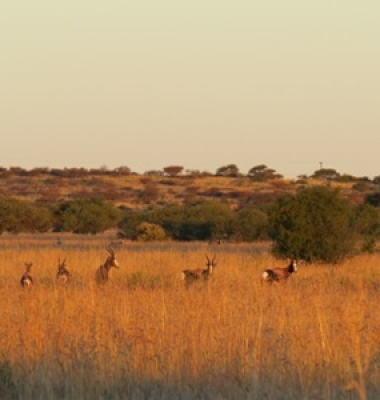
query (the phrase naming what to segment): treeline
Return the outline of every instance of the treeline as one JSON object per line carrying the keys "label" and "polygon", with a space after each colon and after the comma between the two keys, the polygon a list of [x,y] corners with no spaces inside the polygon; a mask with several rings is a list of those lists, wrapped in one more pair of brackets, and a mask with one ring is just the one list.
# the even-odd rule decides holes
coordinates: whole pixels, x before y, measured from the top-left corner
{"label": "treeline", "polygon": [[[213,173],[206,171],[186,169],[182,166],[178,165],[169,165],[160,170],[150,170],[143,173],[144,176],[168,176],[172,177],[183,176],[199,177],[206,176],[239,177],[247,177],[255,181],[266,181],[282,179],[285,177],[273,169],[264,164],[257,165],[250,168],[246,174],[242,173],[236,164],[228,164],[220,167]],[[77,168],[66,168],[60,169],[56,168],[40,167],[30,169],[26,169],[19,167],[0,167],[0,178],[8,178],[13,176],[30,177],[45,175],[53,177],[70,178],[82,178],[92,176],[119,176],[140,175],[127,166],[122,166],[112,169],[104,167],[88,169],[83,167]],[[342,174],[331,168],[320,168],[309,176],[301,173],[298,177],[299,180],[306,180],[310,178],[340,182],[370,182],[376,184],[380,184],[380,175],[374,177],[372,180],[365,176],[361,177],[357,177],[347,174]]]}
{"label": "treeline", "polygon": [[259,206],[249,205],[233,210],[228,203],[221,201],[190,201],[180,205],[168,205],[164,207],[155,207],[142,211],[135,211],[114,205],[100,198],[74,200],[61,202],[53,206],[40,205],[4,196],[0,198],[0,232],[18,233],[23,232],[45,232],[49,231],[96,234],[112,228],[117,228],[120,237],[132,240],[147,241],[167,240],[186,241],[199,241],[226,240],[236,242],[250,242],[270,239],[274,242],[274,250],[279,256],[296,257],[311,261],[336,262],[352,254],[363,251],[377,251],[376,244],[380,237],[380,193],[375,193],[367,196],[364,203],[358,205],[341,196],[339,190],[321,186],[300,189],[295,195],[285,195],[273,202]]}

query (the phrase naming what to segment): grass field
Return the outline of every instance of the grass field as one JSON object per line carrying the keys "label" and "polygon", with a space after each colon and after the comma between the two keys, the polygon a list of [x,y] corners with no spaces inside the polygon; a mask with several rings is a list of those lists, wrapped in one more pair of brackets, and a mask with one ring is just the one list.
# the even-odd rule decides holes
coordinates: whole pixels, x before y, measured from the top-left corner
{"label": "grass field", "polygon": [[[0,399],[7,399],[242,399],[379,399],[380,392],[380,255],[361,256],[337,266],[303,265],[283,286],[261,286],[259,275],[262,269],[286,264],[246,246],[168,245],[120,245],[116,252],[121,269],[114,270],[107,286],[95,287],[94,272],[108,255],[101,242],[79,242],[78,246],[26,245],[13,240],[1,242],[0,285],[1,318],[0,331]],[[181,270],[205,266],[206,254],[216,252],[218,265],[207,285],[197,284],[186,290],[179,278]],[[55,283],[57,260],[64,257],[74,278],[66,287],[58,287]],[[29,290],[21,289],[19,282],[26,261],[33,262],[32,274],[36,284]]]}

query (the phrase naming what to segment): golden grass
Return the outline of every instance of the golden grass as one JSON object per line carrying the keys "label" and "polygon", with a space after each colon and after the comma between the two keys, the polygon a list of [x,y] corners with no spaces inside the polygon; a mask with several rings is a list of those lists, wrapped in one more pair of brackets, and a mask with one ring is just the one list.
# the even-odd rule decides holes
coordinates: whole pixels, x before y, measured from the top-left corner
{"label": "golden grass", "polygon": [[[218,267],[208,284],[199,283],[186,291],[179,279],[181,270],[205,265],[205,252],[211,250],[204,245],[124,246],[116,252],[121,270],[114,270],[108,286],[95,287],[94,272],[107,255],[103,247],[63,248],[14,248],[1,250],[0,279],[1,320],[0,331],[0,398],[37,399],[335,399],[378,398],[380,394],[380,326],[379,293],[380,283],[379,256],[362,256],[338,266],[301,266],[298,273],[282,286],[260,285],[259,274],[261,269],[285,264],[266,254],[258,254],[243,246],[216,246]],[[66,287],[56,287],[54,279],[58,257],[65,257],[74,280]],[[30,290],[22,289],[19,284],[24,262],[33,261],[34,287]]]}

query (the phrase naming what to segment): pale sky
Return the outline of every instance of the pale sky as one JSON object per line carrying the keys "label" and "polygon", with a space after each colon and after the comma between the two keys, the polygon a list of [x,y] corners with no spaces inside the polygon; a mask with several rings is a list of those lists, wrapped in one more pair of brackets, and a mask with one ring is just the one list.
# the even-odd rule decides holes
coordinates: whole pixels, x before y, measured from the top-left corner
{"label": "pale sky", "polygon": [[374,177],[380,174],[380,0],[123,0],[2,0],[0,6],[0,167],[18,166],[28,169],[36,167],[84,167],[89,168],[126,166],[139,173],[172,165],[214,173],[221,165],[236,164],[242,173],[263,163],[288,178],[311,174],[321,166],[352,175]]}

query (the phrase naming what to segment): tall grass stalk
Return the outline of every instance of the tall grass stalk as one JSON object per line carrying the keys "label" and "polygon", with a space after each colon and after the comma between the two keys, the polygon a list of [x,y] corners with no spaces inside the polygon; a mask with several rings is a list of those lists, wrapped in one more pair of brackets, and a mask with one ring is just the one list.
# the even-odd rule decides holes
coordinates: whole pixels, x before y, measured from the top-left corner
{"label": "tall grass stalk", "polygon": [[[115,270],[107,285],[98,288],[94,282],[94,272],[107,256],[105,249],[99,248],[68,249],[51,247],[46,249],[2,250],[0,269],[0,382],[7,382],[8,388],[0,388],[0,394],[17,399],[228,399],[374,399],[380,397],[380,313],[379,304],[380,272],[378,268],[380,255],[362,256],[334,267],[317,265],[303,266],[283,285],[262,285],[259,278],[260,270],[284,264],[268,255],[236,250],[217,248],[218,265],[208,284],[199,283],[186,290],[179,278],[182,269],[204,267],[206,247],[194,248],[141,249],[124,246],[116,252],[121,270]],[[58,257],[67,258],[67,266],[73,276],[69,285],[63,288],[54,283]],[[33,261],[33,276],[35,283],[31,290],[23,290],[18,283],[26,261]]]}

